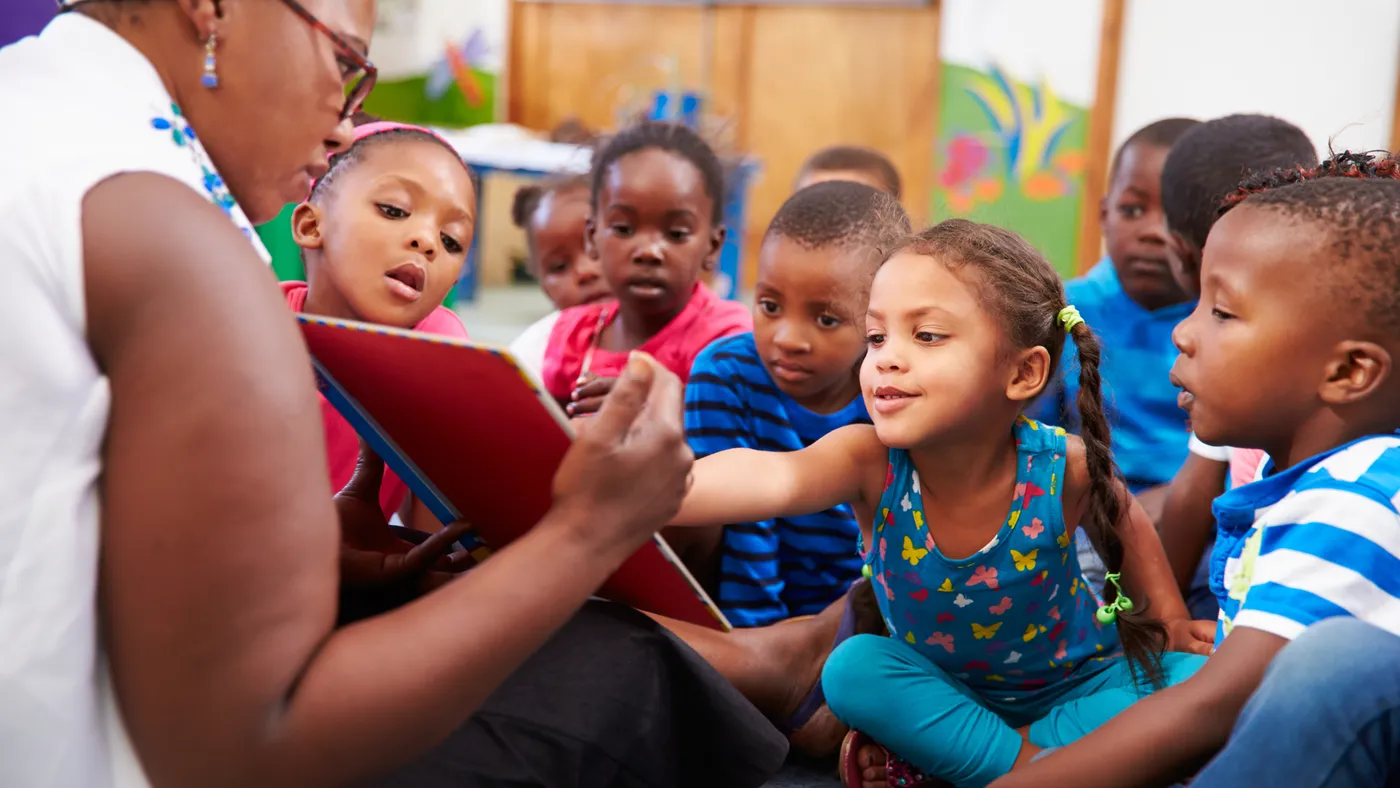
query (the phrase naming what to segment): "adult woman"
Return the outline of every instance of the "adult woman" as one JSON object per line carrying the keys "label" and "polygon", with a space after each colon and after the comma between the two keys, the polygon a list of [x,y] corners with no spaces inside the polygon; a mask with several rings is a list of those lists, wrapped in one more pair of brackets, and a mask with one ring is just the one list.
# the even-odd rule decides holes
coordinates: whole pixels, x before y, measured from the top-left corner
{"label": "adult woman", "polygon": [[[338,578],[336,513],[328,498],[319,420],[304,350],[251,231],[323,172],[326,153],[347,144],[350,116],[374,80],[364,54],[376,11],[372,0],[100,0],[56,19],[41,36],[0,50],[0,150],[0,260],[9,281],[0,291],[0,742],[0,785],[334,785],[384,773],[447,737],[499,684],[576,611],[599,581],[675,510],[688,473],[676,382],[642,359],[556,477],[554,510],[529,535],[445,588],[391,613],[334,631]],[[656,484],[642,490],[632,483],[643,467]]]}

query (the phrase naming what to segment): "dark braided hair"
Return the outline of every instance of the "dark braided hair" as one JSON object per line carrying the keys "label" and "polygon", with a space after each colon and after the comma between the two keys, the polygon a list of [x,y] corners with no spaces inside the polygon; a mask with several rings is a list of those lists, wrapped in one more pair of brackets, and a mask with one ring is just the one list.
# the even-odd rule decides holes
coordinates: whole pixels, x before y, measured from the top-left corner
{"label": "dark braided hair", "polygon": [[1168,227],[1199,248],[1203,248],[1221,202],[1249,173],[1312,165],[1317,161],[1316,150],[1303,131],[1287,121],[1263,115],[1232,115],[1197,125],[1181,136],[1172,147],[1164,163],[1161,179],[1161,200]]}
{"label": "dark braided hair", "polygon": [[722,223],[724,199],[724,184],[723,165],[711,146],[695,131],[683,125],[665,122],[647,121],[624,129],[607,139],[594,158],[591,179],[591,199],[596,211],[599,197],[609,168],[622,157],[648,149],[658,149],[672,153],[690,162],[702,175],[706,194],[712,202],[712,222],[717,226]]}
{"label": "dark braided hair", "polygon": [[[963,219],[948,219],[916,235],[901,250],[931,257],[949,268],[974,272],[983,302],[1000,322],[1010,347],[1017,350],[1041,346],[1047,350],[1051,361],[1046,378],[1052,380],[1063,352],[1066,335],[1057,317],[1067,304],[1061,279],[1046,258],[1015,232]],[[1088,325],[1081,322],[1070,331],[1080,357],[1080,387],[1077,403],[1090,483],[1088,508],[1083,526],[1110,573],[1122,570],[1124,550],[1117,528],[1127,505],[1111,450],[1111,437],[1101,390],[1101,343]],[[1155,686],[1161,684],[1161,656],[1166,640],[1162,624],[1147,616],[1149,600],[1136,598],[1133,613],[1117,615],[1119,639],[1136,672],[1140,670]],[[1117,590],[1110,585],[1103,590],[1107,604],[1117,598]]]}
{"label": "dark braided hair", "polygon": [[460,157],[456,150],[435,135],[413,128],[393,128],[357,139],[348,148],[331,156],[329,160],[329,170],[313,186],[307,201],[318,202],[331,192],[338,177],[363,161],[369,151],[382,145],[398,141],[424,141],[437,145],[450,152],[460,162]]}
{"label": "dark braided hair", "polygon": [[1294,183],[1329,177],[1400,179],[1400,161],[1384,150],[1355,153],[1348,150],[1340,153],[1333,153],[1316,167],[1301,167],[1276,169],[1246,177],[1233,192],[1222,201],[1217,213],[1222,215],[1238,204],[1254,194]]}
{"label": "dark braided hair", "polygon": [[810,156],[800,168],[796,181],[801,182],[806,176],[814,172],[833,171],[853,171],[874,174],[877,180],[883,184],[886,191],[897,200],[901,197],[902,183],[898,171],[892,162],[882,153],[872,148],[849,145],[838,145],[825,148]]}

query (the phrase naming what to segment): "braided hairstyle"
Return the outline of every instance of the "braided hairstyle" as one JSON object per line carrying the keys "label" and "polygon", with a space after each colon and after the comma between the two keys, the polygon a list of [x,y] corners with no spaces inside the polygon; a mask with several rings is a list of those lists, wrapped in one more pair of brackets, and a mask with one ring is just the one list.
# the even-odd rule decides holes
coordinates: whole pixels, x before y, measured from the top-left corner
{"label": "braided hairstyle", "polygon": [[461,163],[460,155],[451,146],[434,134],[414,128],[393,128],[359,138],[343,151],[333,154],[328,161],[328,171],[313,184],[308,202],[319,203],[333,192],[336,179],[362,162],[370,151],[386,144],[406,141],[425,142],[437,145],[448,151]]}
{"label": "braided hairstyle", "polygon": [[1254,194],[1292,184],[1323,178],[1400,179],[1400,159],[1385,151],[1371,151],[1356,153],[1346,150],[1340,153],[1332,152],[1330,156],[1315,167],[1278,168],[1265,172],[1247,176],[1232,193],[1226,196],[1218,209],[1217,214],[1222,215]]}
{"label": "braided hairstyle", "polygon": [[609,170],[616,161],[630,154],[650,149],[659,149],[676,155],[692,164],[702,176],[706,194],[712,204],[712,223],[717,226],[722,225],[725,189],[723,164],[712,148],[697,132],[683,125],[665,122],[647,121],[624,129],[605,141],[594,157],[591,181],[591,200],[595,210]]}
{"label": "braided hairstyle", "polygon": [[[1052,380],[1062,355],[1066,336],[1057,316],[1067,305],[1062,282],[1046,258],[1015,232],[963,219],[948,219],[916,235],[901,250],[930,257],[953,270],[972,271],[983,302],[1000,323],[1006,343],[1018,350],[1041,346],[1047,350],[1051,361],[1046,378]],[[1130,502],[1123,490],[1111,450],[1111,437],[1101,389],[1101,343],[1088,325],[1081,322],[1070,330],[1080,358],[1080,387],[1076,403],[1081,424],[1089,481],[1089,504],[1083,527],[1110,572],[1120,572],[1125,551],[1117,528]],[[1155,686],[1161,683],[1161,656],[1166,640],[1163,626],[1146,615],[1149,600],[1139,599],[1132,613],[1118,613],[1119,639],[1135,671],[1141,671]],[[1118,591],[1110,585],[1104,589],[1106,603],[1113,603]]]}

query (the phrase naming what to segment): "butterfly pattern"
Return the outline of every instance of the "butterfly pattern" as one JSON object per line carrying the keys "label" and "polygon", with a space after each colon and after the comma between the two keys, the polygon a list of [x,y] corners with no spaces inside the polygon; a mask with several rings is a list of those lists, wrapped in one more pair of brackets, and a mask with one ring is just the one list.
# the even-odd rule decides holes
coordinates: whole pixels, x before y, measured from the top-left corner
{"label": "butterfly pattern", "polygon": [[963,559],[949,559],[938,548],[939,520],[937,510],[924,511],[921,482],[906,451],[891,449],[884,494],[878,508],[877,547],[865,555],[881,593],[876,595],[886,622],[902,622],[890,632],[977,692],[993,693],[996,698],[1025,697],[1070,675],[1084,660],[1108,658],[1119,651],[1115,627],[1098,625],[1081,573],[1071,533],[1065,529],[1057,481],[1065,473],[1065,431],[1022,419],[1016,425],[1017,477],[1006,519],[981,550]]}

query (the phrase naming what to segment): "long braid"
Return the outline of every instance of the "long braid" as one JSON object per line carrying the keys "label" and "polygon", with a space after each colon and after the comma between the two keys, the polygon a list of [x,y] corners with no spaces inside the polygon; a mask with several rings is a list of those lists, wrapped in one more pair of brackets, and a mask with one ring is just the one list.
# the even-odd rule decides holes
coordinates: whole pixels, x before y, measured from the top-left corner
{"label": "long braid", "polygon": [[[1087,325],[1081,322],[1069,332],[1078,350],[1080,369],[1077,405],[1090,483],[1089,492],[1090,504],[1082,525],[1110,573],[1117,573],[1122,569],[1124,550],[1117,528],[1127,502],[1119,498],[1116,483],[1118,474],[1112,456],[1110,431],[1103,402],[1100,371],[1101,349],[1097,337]],[[1161,655],[1166,643],[1165,631],[1160,623],[1147,616],[1150,599],[1133,599],[1134,607],[1131,613],[1118,612],[1118,634],[1125,653],[1136,670],[1140,670],[1154,686],[1160,686],[1162,680]],[[1104,601],[1111,604],[1118,596],[1117,589],[1111,582],[1104,587]]]}

